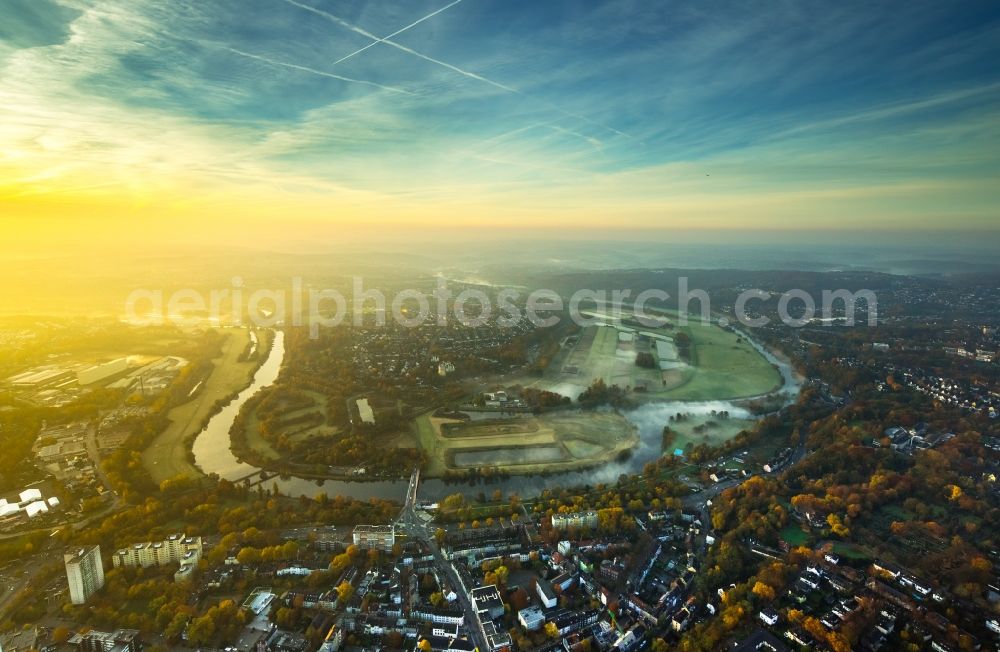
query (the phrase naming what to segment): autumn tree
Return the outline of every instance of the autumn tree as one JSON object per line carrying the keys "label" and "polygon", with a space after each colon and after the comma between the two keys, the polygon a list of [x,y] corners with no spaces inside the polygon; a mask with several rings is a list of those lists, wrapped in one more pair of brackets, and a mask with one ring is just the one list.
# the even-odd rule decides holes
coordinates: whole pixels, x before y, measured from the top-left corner
{"label": "autumn tree", "polygon": [[344,581],[339,584],[336,588],[339,600],[342,602],[347,602],[354,595],[354,588],[350,582]]}

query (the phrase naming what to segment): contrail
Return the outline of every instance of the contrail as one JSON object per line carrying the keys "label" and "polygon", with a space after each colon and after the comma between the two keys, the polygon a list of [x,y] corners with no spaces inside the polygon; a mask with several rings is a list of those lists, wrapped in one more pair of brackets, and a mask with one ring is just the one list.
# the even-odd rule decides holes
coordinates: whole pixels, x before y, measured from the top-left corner
{"label": "contrail", "polygon": [[383,85],[375,82],[347,77],[324,71],[292,63],[285,62],[254,54],[243,51],[230,47],[226,47],[225,49],[237,55],[263,62],[271,65],[283,67],[343,81],[364,84],[388,91],[407,95],[416,96],[417,94],[406,90]]}
{"label": "contrail", "polygon": [[458,4],[464,0],[454,0],[453,2],[419,19],[383,38],[378,39],[367,45],[335,61],[332,65],[336,65],[353,57],[380,43],[384,43],[387,40],[396,36],[429,19]]}
{"label": "contrail", "polygon": [[[464,69],[421,53],[389,39],[394,35],[413,27],[411,25],[383,38],[348,22],[337,16],[325,11],[302,3],[297,0],[283,0],[287,3],[325,18],[347,29],[374,41],[359,52],[379,43],[383,43],[424,60],[446,68],[464,76],[492,86],[504,91],[518,95],[542,103],[565,116],[575,118],[591,125],[631,139],[629,135],[617,129],[594,121],[581,115],[571,112],[540,98],[534,97],[517,89]],[[435,13],[442,11],[458,2],[454,2]],[[430,16],[416,22],[421,22]],[[354,56],[355,52],[347,57]]]}
{"label": "contrail", "polygon": [[603,146],[603,144],[599,139],[589,136],[580,133],[557,125],[549,125],[548,128],[554,131],[575,137],[585,141],[596,150],[600,150]]}
{"label": "contrail", "polygon": [[423,54],[389,39],[389,37],[382,38],[362,28],[352,24],[333,14],[294,0],[284,0],[285,2],[308,11],[325,18],[347,29],[374,41],[371,45],[375,45],[379,43],[384,43],[400,50],[427,61],[449,69],[459,74],[491,85],[508,92],[524,95],[519,90],[458,67],[448,63]]}

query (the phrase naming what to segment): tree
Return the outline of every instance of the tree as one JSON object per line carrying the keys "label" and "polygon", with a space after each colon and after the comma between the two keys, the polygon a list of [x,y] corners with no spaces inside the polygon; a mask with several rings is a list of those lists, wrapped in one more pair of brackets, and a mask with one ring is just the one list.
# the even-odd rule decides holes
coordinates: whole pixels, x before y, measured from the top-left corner
{"label": "tree", "polygon": [[429,600],[431,604],[435,607],[439,607],[445,602],[445,598],[442,592],[434,592],[429,596]]}
{"label": "tree", "polygon": [[258,549],[251,547],[242,547],[237,556],[237,561],[241,564],[246,565],[259,564],[261,561],[261,553]]}
{"label": "tree", "polygon": [[65,643],[68,639],[70,635],[70,631],[67,627],[63,626],[58,626],[53,630],[51,635],[53,642],[60,644]]}
{"label": "tree", "polygon": [[391,631],[387,633],[385,641],[388,648],[395,650],[402,649],[404,644],[404,638],[401,632],[395,631]]}
{"label": "tree", "polygon": [[529,605],[530,599],[526,590],[522,587],[510,594],[510,602],[513,608],[518,611],[525,608]]}
{"label": "tree", "polygon": [[753,594],[758,597],[769,602],[775,600],[775,591],[771,586],[758,580],[754,585],[752,589]]}
{"label": "tree", "polygon": [[329,566],[329,570],[334,574],[338,575],[344,571],[351,563],[351,556],[346,553],[342,553],[335,556],[332,560]]}
{"label": "tree", "polygon": [[830,513],[827,518],[827,522],[831,528],[833,534],[839,537],[846,538],[850,536],[850,529],[843,524],[839,516],[833,513]]}
{"label": "tree", "polygon": [[559,628],[555,623],[551,622],[546,622],[544,629],[546,636],[552,639],[556,639],[559,638]]}
{"label": "tree", "polygon": [[176,639],[186,627],[188,620],[188,616],[184,613],[177,613],[170,622],[164,631],[164,637],[169,641]]}
{"label": "tree", "polygon": [[422,652],[432,652],[432,648],[430,642],[426,639],[421,639],[417,645],[418,649]]}
{"label": "tree", "polygon": [[190,643],[197,646],[203,646],[208,644],[211,640],[215,633],[216,626],[210,610],[206,615],[195,619],[190,624],[187,629],[187,638]]}
{"label": "tree", "polygon": [[354,593],[354,587],[349,582],[345,581],[339,584],[336,588],[339,600],[343,602],[350,600]]}

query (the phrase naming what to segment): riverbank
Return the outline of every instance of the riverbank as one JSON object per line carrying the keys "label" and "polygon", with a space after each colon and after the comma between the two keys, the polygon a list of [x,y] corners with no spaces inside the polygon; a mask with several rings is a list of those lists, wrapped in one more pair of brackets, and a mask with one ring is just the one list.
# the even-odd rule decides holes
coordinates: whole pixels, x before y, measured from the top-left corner
{"label": "riverbank", "polygon": [[260,331],[259,336],[266,337],[268,341],[259,343],[257,354],[250,361],[242,359],[251,344],[250,329],[226,329],[227,338],[222,345],[221,356],[213,360],[213,370],[203,382],[195,396],[189,401],[170,410],[168,417],[170,423],[152,442],[142,454],[143,464],[155,483],[180,476],[195,479],[202,477],[202,472],[195,466],[191,450],[196,437],[217,414],[244,388],[250,384],[255,373],[265,359],[273,337],[265,331]]}
{"label": "riverbank", "polygon": [[[616,450],[594,461],[595,448],[588,449],[589,442],[569,442],[574,457],[592,456],[589,460],[575,460],[572,468],[554,469],[551,462],[518,465],[502,470],[492,468],[492,463],[480,464],[470,468],[447,468],[443,454],[438,457],[441,467],[438,474],[425,474],[421,486],[421,498],[435,501],[455,492],[472,495],[487,487],[528,497],[553,488],[615,482],[621,474],[638,474],[646,463],[657,460],[662,454],[662,431],[671,414],[726,411],[738,418],[737,411],[747,413],[731,401],[661,401],[642,404],[617,416],[634,426],[638,441],[628,440],[627,452],[620,449],[624,442],[617,442]],[[257,465],[253,455],[246,457],[234,453],[231,430],[241,411],[258,391],[276,381],[285,357],[284,334],[279,331],[275,335],[268,358],[254,375],[252,383],[210,421],[209,425],[199,431],[193,450],[198,471],[230,480],[238,480],[264,470],[268,475],[277,472],[279,477],[268,477],[268,486],[274,484],[285,495],[313,497],[320,493],[358,498],[401,499],[407,488],[406,480],[336,472],[332,469],[288,467],[282,468],[272,462]],[[748,342],[777,367],[785,382],[780,389],[786,402],[794,401],[797,383],[786,362],[778,359],[748,336]],[[457,441],[455,437],[441,437],[427,428],[423,435],[419,432],[410,433],[419,444],[432,443],[452,448]],[[469,437],[464,452],[473,453],[485,443],[482,437]],[[577,413],[572,418],[595,417],[601,413]],[[561,446],[564,439],[579,440],[578,435],[558,439]],[[488,446],[507,442],[488,441]],[[545,412],[543,420],[554,416]],[[754,419],[746,422],[749,429]]]}

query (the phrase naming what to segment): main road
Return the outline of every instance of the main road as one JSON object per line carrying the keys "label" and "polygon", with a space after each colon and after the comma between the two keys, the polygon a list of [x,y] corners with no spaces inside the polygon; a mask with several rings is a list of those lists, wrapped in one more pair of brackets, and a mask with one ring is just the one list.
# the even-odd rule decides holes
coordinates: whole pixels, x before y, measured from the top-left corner
{"label": "main road", "polygon": [[396,527],[407,533],[411,538],[423,542],[432,551],[437,569],[448,579],[455,591],[458,602],[464,613],[464,622],[474,645],[482,652],[490,652],[491,648],[485,639],[478,613],[453,563],[448,560],[441,550],[435,537],[426,524],[416,512],[416,505],[420,479],[420,470],[418,466],[412,473],[407,490],[403,508],[395,523]]}

